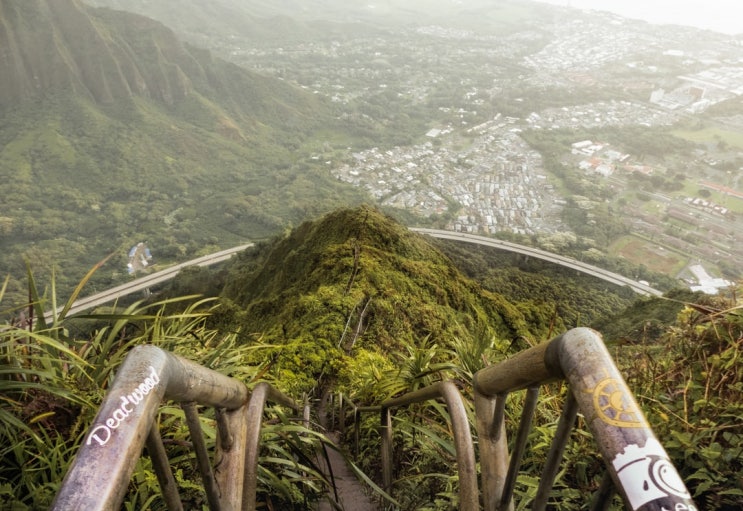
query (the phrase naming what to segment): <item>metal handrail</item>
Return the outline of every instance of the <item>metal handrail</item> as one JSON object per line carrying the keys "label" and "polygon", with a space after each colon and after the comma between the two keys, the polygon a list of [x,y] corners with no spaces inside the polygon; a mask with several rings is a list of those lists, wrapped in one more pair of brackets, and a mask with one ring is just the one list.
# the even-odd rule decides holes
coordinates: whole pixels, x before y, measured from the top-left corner
{"label": "metal handrail", "polygon": [[459,479],[459,510],[478,510],[478,502],[477,475],[473,443],[466,411],[462,397],[454,383],[450,381],[441,381],[419,390],[399,397],[384,401],[381,406],[382,462],[384,487],[386,491],[391,492],[392,482],[392,432],[391,409],[433,399],[443,398],[448,407],[454,439]]}
{"label": "metal handrail", "polygon": [[[539,385],[556,380],[565,380],[571,385],[532,507],[545,510],[569,435],[580,412],[597,442],[608,470],[593,500],[592,509],[604,509],[612,494],[612,486],[619,492],[628,509],[654,511],[666,509],[693,511],[697,509],[673,464],[652,431],[597,332],[587,328],[576,328],[500,363],[477,372],[473,378],[476,425],[480,452],[483,506],[487,511],[513,509],[513,492],[538,398]],[[268,400],[298,411],[303,407],[263,381],[251,391],[241,382],[153,346],[137,346],[125,358],[52,505],[52,510],[99,510],[120,508],[137,459],[146,443],[168,510],[183,509],[155,418],[162,399],[182,402],[210,508],[229,510],[256,508],[258,453],[264,407]],[[479,507],[473,443],[462,396],[453,382],[443,381],[370,407],[360,407],[346,398],[353,408],[357,440],[361,412],[379,412],[381,420],[383,483],[389,493],[392,486],[392,432],[391,409],[442,397],[448,408],[454,436],[460,487],[460,509],[473,510]],[[510,392],[528,389],[511,457],[509,457],[505,428],[505,402]],[[216,408],[217,442],[214,466],[209,461],[195,404]],[[308,423],[310,410],[305,402],[302,418]],[[339,419],[345,428],[345,410]]]}
{"label": "metal handrail", "polygon": [[[332,401],[335,395],[337,398],[339,411],[338,418],[338,429],[341,434],[345,434],[347,409],[350,405],[353,417],[354,435],[353,452],[354,460],[357,460],[359,450],[360,436],[360,428],[361,422],[360,417],[362,413],[366,413],[373,412],[377,413],[381,410],[381,406],[358,406],[355,402],[342,392],[338,392],[330,397]],[[335,404],[331,408],[331,415],[330,428],[334,429],[336,425],[335,414]]]}
{"label": "metal handrail", "polygon": [[[242,510],[252,511],[256,509],[257,477],[260,434],[264,407],[268,400],[286,406],[298,412],[303,408],[267,383],[262,381],[253,389],[246,416],[250,419],[246,421],[247,435],[245,450],[245,473],[242,486],[243,487]],[[224,473],[226,477],[232,477],[236,474]]]}
{"label": "metal handrail", "polygon": [[[266,401],[273,401],[299,411],[303,407],[265,383],[259,383],[251,394],[245,384],[154,346],[143,345],[133,348],[122,364],[71,466],[51,507],[55,511],[118,509],[121,505],[137,460],[146,443],[168,510],[181,510],[182,506],[155,419],[163,399],[182,402],[210,508],[226,510],[255,509],[255,493],[257,474],[257,455],[263,410]],[[196,410],[196,404],[217,408],[217,450],[213,469],[209,462]]]}
{"label": "metal handrail", "polygon": [[[423,388],[383,402],[378,406],[359,407],[347,398],[352,404],[354,415],[355,441],[355,451],[358,447],[360,413],[380,412],[381,456],[383,489],[392,496],[393,451],[391,409],[435,399],[443,399],[448,408],[454,440],[459,480],[459,510],[477,510],[479,498],[477,484],[477,476],[474,449],[469,423],[463,399],[455,384],[450,381],[441,381]],[[340,413],[340,424],[344,424],[346,413]]]}
{"label": "metal handrail", "polygon": [[[473,380],[482,476],[483,500],[486,510],[499,510],[512,508],[513,486],[528,432],[539,386],[547,382],[564,379],[570,384],[570,390],[533,504],[533,509],[544,509],[557,472],[564,448],[578,412],[582,413],[586,423],[596,440],[610,477],[628,509],[658,510],[669,509],[697,510],[687,489],[664,449],[658,441],[597,332],[588,328],[575,328],[551,340],[520,353],[510,359],[477,372]],[[505,398],[512,391],[529,389],[510,465],[504,427]],[[606,478],[600,489],[600,495],[594,499],[595,509],[600,509],[609,497]]]}
{"label": "metal handrail", "polygon": [[[512,510],[516,479],[525,450],[541,384],[566,379],[570,387],[532,507],[536,510],[546,509],[550,492],[558,472],[563,452],[578,414],[582,414],[599,447],[607,471],[591,503],[591,509],[605,509],[615,491],[619,492],[627,508],[660,511],[664,509],[696,511],[697,507],[665,451],[657,439],[605,346],[599,333],[589,328],[575,328],[551,340],[519,353],[510,359],[478,371],[473,378],[475,413],[481,471],[482,505],[486,511]],[[350,402],[353,412],[357,452],[360,418],[361,413],[381,412],[382,464],[384,488],[389,492],[392,482],[390,409],[438,397],[436,387],[452,388],[458,398],[451,396],[453,405],[447,400],[452,418],[457,452],[460,481],[468,495],[477,495],[477,481],[472,489],[467,468],[464,478],[460,470],[470,462],[459,460],[460,451],[468,456],[472,444],[467,423],[459,424],[454,418],[462,398],[452,382],[441,382],[433,386],[384,402],[378,406],[358,406],[346,397],[341,397],[341,407]],[[527,390],[512,452],[509,456],[505,425],[505,407],[508,393]],[[460,497],[460,509],[478,509],[478,500]],[[345,412],[340,413],[340,425],[345,428]]]}

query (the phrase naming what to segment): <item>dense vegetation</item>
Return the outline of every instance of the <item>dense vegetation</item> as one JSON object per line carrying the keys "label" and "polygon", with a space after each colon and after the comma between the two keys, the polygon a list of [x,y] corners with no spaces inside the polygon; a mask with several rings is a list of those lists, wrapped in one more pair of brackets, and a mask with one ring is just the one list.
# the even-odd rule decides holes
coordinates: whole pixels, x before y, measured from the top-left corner
{"label": "dense vegetation", "polygon": [[[511,302],[521,304],[537,304],[537,308],[519,307],[522,312],[530,316],[529,324],[551,324],[551,333],[579,326],[595,327],[598,319],[622,310],[637,298],[636,294],[628,288],[621,288],[573,270],[532,258],[479,246],[471,246],[436,239],[435,244],[440,247],[467,276],[481,283],[484,288],[507,297]],[[550,314],[551,319],[532,317],[537,310],[539,314]]]}
{"label": "dense vegetation", "polygon": [[[270,379],[259,366],[245,365],[248,352],[261,350],[261,345],[238,343],[235,335],[210,329],[204,325],[214,306],[213,301],[207,300],[188,304],[172,302],[143,306],[135,304],[116,313],[80,319],[69,319],[60,314],[51,324],[37,323],[33,331],[4,325],[0,333],[0,445],[0,509],[31,510],[48,508],[59,488],[62,480],[97,411],[98,406],[118,366],[133,346],[145,343],[153,344],[253,385],[257,378]],[[294,463],[293,455],[310,461],[324,439],[312,431],[296,426],[278,409],[268,409],[259,477],[261,502],[290,503],[296,499],[300,510],[308,500],[317,500],[327,483],[314,463]],[[169,447],[170,462],[186,509],[204,509],[206,499],[198,477],[183,410],[174,405],[160,408],[159,425],[164,441]],[[165,509],[150,458],[145,456],[138,461],[123,509]],[[205,412],[203,421],[206,440],[212,447],[215,439],[214,410]],[[178,314],[164,314],[164,309],[178,307]],[[297,480],[294,471],[301,471],[305,478]]]}
{"label": "dense vegetation", "polygon": [[[222,297],[226,304],[222,317],[230,328],[259,334],[263,342],[276,346],[275,369],[285,383],[299,392],[329,385],[326,379],[349,373],[345,365],[353,357],[385,359],[402,344],[419,342],[423,337],[431,344],[449,346],[455,339],[468,345],[478,337],[512,340],[524,337],[533,339],[544,325],[526,323],[524,312],[500,295],[490,293],[461,275],[446,257],[408,229],[371,208],[364,207],[353,210],[341,210],[325,217],[322,221],[304,223],[283,240],[250,250],[231,266]],[[342,387],[345,382],[331,382]]]}
{"label": "dense vegetation", "polygon": [[[493,80],[460,54],[450,61],[407,55],[406,36],[392,62],[368,62],[372,75],[386,65],[401,70],[389,85],[361,73],[343,84],[364,91],[364,100],[338,107],[321,96],[230,64],[180,41],[164,26],[140,16],[86,6],[78,0],[21,0],[0,2],[0,116],[0,176],[4,185],[0,226],[0,266],[10,275],[0,286],[0,316],[14,318],[0,326],[0,509],[48,508],[119,364],[132,346],[150,342],[252,385],[265,379],[297,398],[302,392],[322,403],[337,390],[364,406],[447,378],[470,397],[473,372],[578,325],[599,329],[701,508],[731,510],[743,507],[743,444],[741,417],[743,319],[737,297],[714,298],[673,289],[676,282],[605,254],[611,240],[630,232],[617,213],[626,197],[611,202],[614,192],[564,165],[561,157],[577,139],[601,137],[651,161],[669,160],[679,170],[656,176],[630,175],[627,182],[643,190],[630,203],[642,202],[650,191],[672,192],[682,186],[694,145],[667,130],[621,128],[524,132],[523,137],[544,156],[544,167],[567,193],[563,222],[575,232],[536,236],[529,242],[644,279],[669,292],[663,299],[638,299],[629,291],[531,259],[424,239],[370,207],[340,210],[313,222],[305,221],[339,206],[363,202],[361,194],[328,177],[326,162],[348,157],[350,146],[411,144],[434,123],[448,124],[454,117],[443,112],[468,110],[467,87],[477,85],[478,110],[457,119],[475,124],[498,113],[525,116],[536,110],[616,97],[619,88],[518,86],[510,91],[491,90]],[[366,2],[252,2],[253,14],[232,1],[219,2],[220,15],[205,11],[205,2],[176,0],[151,7],[194,40],[238,36],[252,41],[350,38],[353,31],[380,38],[384,7],[368,13],[363,25],[315,20],[321,7],[327,19],[348,19],[347,6]],[[446,408],[437,402],[398,411],[394,417],[396,458],[395,493],[399,509],[456,509],[458,484]],[[109,264],[84,278],[85,291],[124,281],[126,247],[146,239],[159,263],[183,259],[247,240],[265,239],[219,272],[190,268],[155,300],[71,318],[63,312],[47,323],[42,312],[55,308],[57,296],[77,295],[79,274],[110,253]],[[329,484],[312,459],[327,438],[290,422],[279,409],[269,409],[261,452],[259,500],[267,509],[304,509],[320,498]],[[601,464],[593,440],[579,430],[574,435],[549,506],[559,509],[579,509],[598,484]],[[517,490],[519,510],[532,499],[565,392],[564,386],[545,389]],[[181,409],[165,404],[159,422],[187,508],[205,506]],[[531,8],[511,3],[470,2],[467,10],[443,0],[455,24],[508,34]],[[139,460],[125,503],[125,509],[163,509],[149,457]],[[379,477],[377,416],[364,417],[358,465],[374,478]],[[425,93],[411,103],[408,75],[412,64],[446,69],[456,80],[428,78]],[[292,78],[300,83],[315,83],[318,63],[298,52]],[[416,0],[393,12],[396,20],[407,26],[419,4],[432,13],[431,0]],[[508,427],[515,429],[521,397],[513,396],[507,407]],[[518,51],[536,50],[550,40],[544,32]],[[302,12],[301,17],[258,20],[252,16],[273,14]],[[23,259],[50,285],[38,286],[27,272]],[[17,307],[30,295],[36,321]],[[213,417],[203,419],[210,447],[214,441]],[[209,23],[208,35],[183,20],[190,18]],[[131,2],[99,0],[98,4],[129,7]],[[740,104],[727,104],[716,111],[740,110]],[[416,21],[437,24],[442,20],[427,16]],[[721,149],[733,142],[716,134]],[[724,163],[733,172],[739,159]]]}
{"label": "dense vegetation", "polygon": [[[319,399],[328,391],[342,391],[358,404],[372,404],[445,378],[454,380],[469,397],[472,373],[581,322],[574,315],[592,319],[614,306],[617,314],[607,320],[591,320],[607,327],[612,353],[702,509],[738,509],[743,501],[743,455],[740,435],[743,321],[734,299],[686,295],[636,301],[626,314],[618,311],[631,299],[598,292],[597,308],[576,297],[567,276],[534,275],[534,284],[523,274],[518,282],[550,293],[541,301],[517,298],[519,286],[511,286],[508,297],[488,291],[464,276],[438,248],[372,208],[337,211],[245,252],[217,275],[198,270],[185,273],[169,291],[186,294],[200,287],[209,294],[222,293],[221,299],[165,298],[148,306],[135,304],[112,315],[105,311],[78,318],[59,316],[50,323],[37,322],[32,331],[6,324],[0,332],[0,446],[0,502],[14,509],[46,507],[89,425],[113,371],[131,346],[147,341],[252,384],[264,378],[294,396],[304,391]],[[444,406],[430,402],[395,414],[396,481],[394,490],[400,509],[448,509],[456,505],[457,483],[452,442],[446,426],[447,412]],[[276,410],[270,410],[272,419],[264,437],[260,497],[267,506],[306,508],[308,500],[318,498],[326,483],[308,456],[325,440],[317,432],[305,437]],[[592,438],[575,431],[551,502],[561,509],[578,509],[598,483],[601,467]],[[520,510],[531,500],[561,406],[563,387],[546,387],[530,441],[528,455],[516,491]],[[188,441],[180,410],[166,405],[161,414],[161,431],[174,447],[174,465],[188,506],[200,507],[205,499],[194,476],[193,454],[178,447]],[[141,459],[127,501],[127,508],[162,508],[148,459]],[[378,419],[374,413],[363,420],[359,466],[374,477],[378,469]],[[508,427],[515,428],[521,401],[516,395],[507,408]],[[39,311],[48,308],[31,283]],[[508,270],[497,287],[514,277],[516,270]],[[484,256],[473,252],[471,267]],[[641,329],[643,318],[652,327]]]}
{"label": "dense vegetation", "polygon": [[648,418],[696,499],[700,509],[735,510],[743,506],[743,423],[743,403],[740,398],[743,391],[743,372],[740,358],[743,348],[743,318],[741,306],[732,299],[704,297],[696,303],[685,306],[672,324],[666,325],[655,335],[651,332],[643,335],[643,342],[617,347],[614,353],[631,387],[635,389]]}
{"label": "dense vegetation", "polygon": [[325,161],[337,158],[336,149],[352,143],[334,107],[326,100],[281,81],[255,74],[179,41],[169,29],[153,20],[127,13],[87,7],[75,0],[4,2],[0,8],[0,46],[8,49],[8,58],[0,62],[0,175],[4,190],[0,220],[0,265],[11,277],[5,299],[20,304],[24,299],[24,258],[44,277],[55,267],[57,287],[70,294],[79,275],[107,254],[116,253],[110,268],[93,276],[93,285],[102,289],[126,279],[124,255],[132,244],[147,240],[158,263],[167,263],[253,239],[266,238],[307,218],[359,200],[360,193],[328,177]]}

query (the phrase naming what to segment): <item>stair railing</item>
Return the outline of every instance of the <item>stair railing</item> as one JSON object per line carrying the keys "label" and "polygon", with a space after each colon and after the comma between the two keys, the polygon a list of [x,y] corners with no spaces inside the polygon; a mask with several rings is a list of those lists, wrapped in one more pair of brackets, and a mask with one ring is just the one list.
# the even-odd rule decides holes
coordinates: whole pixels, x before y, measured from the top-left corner
{"label": "stair railing", "polygon": [[[608,470],[592,502],[592,509],[606,509],[614,492],[618,491],[628,509],[690,511],[697,509],[678,473],[652,431],[597,332],[587,328],[577,328],[476,373],[473,380],[484,506],[487,511],[513,509],[513,492],[538,399],[539,385],[565,379],[570,387],[531,509],[545,510],[561,461],[563,452],[579,411],[596,440]],[[210,508],[216,510],[256,509],[258,451],[264,406],[268,400],[302,412],[306,423],[309,417],[308,405],[302,406],[264,382],[257,385],[251,394],[243,383],[152,346],[138,346],[126,357],[52,505],[52,510],[99,510],[120,508],[137,459],[146,444],[168,509],[183,509],[156,421],[159,405],[164,398],[182,403]],[[392,432],[391,409],[442,397],[448,406],[454,436],[460,485],[460,509],[478,509],[478,498],[473,445],[463,400],[455,384],[443,381],[372,407],[359,407],[351,402],[356,429],[362,412],[379,412],[381,421],[383,484],[388,493],[392,486]],[[510,458],[505,429],[505,403],[509,393],[527,389],[520,422]],[[214,465],[210,464],[198,417],[197,404],[216,408],[217,446]]]}
{"label": "stair railing", "polygon": [[[302,406],[264,382],[258,384],[251,393],[244,383],[153,346],[144,345],[133,348],[120,367],[113,383],[106,395],[77,455],[63,481],[51,509],[56,511],[120,509],[136,463],[146,445],[168,509],[174,511],[183,509],[156,419],[161,401],[171,400],[182,403],[210,510],[255,510],[256,499],[258,455],[263,411],[267,400],[298,411],[302,410],[305,423],[309,417],[307,405]],[[214,406],[217,426],[217,443],[214,464],[210,463],[196,405]]]}
{"label": "stair railing", "polygon": [[450,416],[456,456],[459,481],[459,509],[467,511],[478,509],[479,493],[478,495],[477,475],[474,448],[469,423],[463,399],[455,384],[451,381],[441,381],[423,388],[383,402],[378,406],[357,407],[350,399],[341,395],[338,400],[342,410],[339,416],[339,426],[345,429],[345,409],[346,403],[350,404],[354,417],[355,452],[358,453],[359,431],[362,413],[380,413],[381,457],[383,488],[387,494],[393,496],[393,441],[392,410],[401,407],[430,400],[443,399],[447,406]]}
{"label": "stair railing", "polygon": [[[481,475],[482,505],[486,511],[504,511],[514,509],[513,495],[539,395],[539,386],[550,382],[567,380],[569,390],[531,509],[542,510],[547,509],[550,493],[558,473],[564,450],[579,412],[596,440],[607,470],[591,504],[593,510],[608,509],[615,491],[619,493],[627,509],[647,511],[697,511],[686,487],[662,446],[658,441],[598,333],[588,328],[575,328],[551,340],[519,353],[510,359],[478,371],[473,378],[475,409]],[[392,485],[392,429],[390,409],[444,396],[452,419],[461,488],[460,509],[479,509],[477,494],[476,475],[470,476],[470,455],[472,442],[461,396],[452,381],[440,383],[384,402],[379,406],[358,406],[347,397],[338,399],[343,408],[350,404],[353,416],[357,452],[361,413],[381,412],[382,464],[384,489],[389,492]],[[505,428],[505,405],[509,393],[526,389],[522,413],[510,456]],[[345,427],[346,413],[340,412],[340,427]]]}
{"label": "stair railing", "polygon": [[[606,509],[615,490],[619,492],[627,509],[696,511],[695,506],[686,487],[662,446],[657,439],[597,332],[588,328],[576,328],[500,363],[478,371],[473,378],[484,505],[486,510],[512,509],[513,492],[538,398],[539,386],[550,381],[566,380],[570,387],[532,506],[536,511],[546,509],[549,496],[559,469],[562,455],[578,412],[582,413],[588,428],[596,440],[607,469],[605,476],[593,499],[591,509]],[[510,461],[504,425],[505,402],[509,392],[528,389]]]}
{"label": "stair railing", "polygon": [[[341,435],[345,434],[348,411],[350,409],[352,416],[352,423],[354,428],[353,453],[354,461],[358,461],[360,438],[361,414],[366,413],[373,412],[377,413],[381,410],[381,406],[370,406],[366,407],[358,406],[355,402],[342,392],[338,392],[330,395],[330,405],[331,415],[329,423],[329,427],[332,431],[337,428]],[[338,409],[338,414],[336,420],[336,409]]]}

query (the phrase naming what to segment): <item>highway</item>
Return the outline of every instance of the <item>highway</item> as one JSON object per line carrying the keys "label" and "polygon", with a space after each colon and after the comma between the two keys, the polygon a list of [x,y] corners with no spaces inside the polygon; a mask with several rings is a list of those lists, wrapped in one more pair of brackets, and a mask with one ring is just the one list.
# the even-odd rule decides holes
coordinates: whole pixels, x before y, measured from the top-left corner
{"label": "highway", "polygon": [[[649,286],[612,272],[574,259],[531,247],[497,239],[477,235],[425,228],[411,228],[409,230],[437,238],[477,244],[530,256],[574,269],[619,286],[627,286],[637,293],[643,295],[662,296],[662,292]],[[173,278],[182,269],[189,266],[209,266],[229,259],[232,255],[254,245],[252,243],[242,245],[197,258],[142,277],[130,282],[77,300],[67,314],[73,314],[94,308],[113,301],[119,298],[148,288]],[[47,321],[51,320],[52,312],[47,312],[44,317]],[[59,307],[57,314],[63,309]]]}
{"label": "highway", "polygon": [[[234,254],[254,245],[249,243],[190,260],[147,275],[132,281],[90,296],[84,297],[76,301],[68,312],[68,315],[88,310],[113,301],[119,298],[145,289],[173,278],[182,269],[189,266],[208,266],[222,262],[228,259]],[[45,320],[50,321],[52,316],[52,312],[46,312]],[[56,313],[62,312],[61,306]]]}
{"label": "highway", "polygon": [[531,256],[583,272],[590,275],[619,286],[627,286],[637,293],[644,295],[662,296],[663,292],[649,286],[612,272],[574,259],[531,247],[497,239],[471,234],[424,228],[411,228],[411,230],[437,238],[472,243]]}

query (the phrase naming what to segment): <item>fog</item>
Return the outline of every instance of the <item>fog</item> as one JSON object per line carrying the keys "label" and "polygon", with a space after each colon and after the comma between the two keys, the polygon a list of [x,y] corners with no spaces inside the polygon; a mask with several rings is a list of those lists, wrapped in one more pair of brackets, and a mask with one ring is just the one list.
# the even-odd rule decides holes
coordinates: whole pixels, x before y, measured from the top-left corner
{"label": "fog", "polygon": [[652,23],[685,25],[730,34],[738,34],[743,33],[743,4],[738,0],[655,0],[651,1],[637,0],[540,0],[545,3],[584,9],[604,10],[616,13],[626,17],[644,20]]}
{"label": "fog", "polygon": [[[743,50],[740,40],[724,33],[634,21],[687,23],[740,33],[740,17],[732,0],[701,2],[549,0],[545,2],[508,0],[282,0],[161,0],[157,2],[86,0],[98,6],[137,11],[162,23],[137,61],[108,62],[122,51],[106,51],[91,60],[94,49],[55,38],[52,46],[82,63],[107,62],[111,69],[137,69],[129,81],[93,80],[62,58],[39,65],[79,85],[81,94],[46,107],[39,123],[11,93],[18,90],[31,99],[36,75],[17,73],[50,55],[41,51],[12,67],[0,61],[0,77],[19,77],[20,87],[6,87],[5,104],[18,110],[0,129],[0,168],[17,205],[0,214],[0,233],[9,235],[0,263],[14,276],[8,288],[22,301],[26,296],[22,253],[45,271],[49,252],[63,265],[68,288],[94,263],[117,249],[119,270],[100,276],[100,289],[126,279],[127,248],[147,239],[157,265],[199,256],[209,247],[224,248],[270,236],[340,204],[366,199],[415,225],[483,235],[506,236],[611,269],[624,260],[638,267],[624,272],[650,282],[701,284],[696,267],[700,263],[711,277],[740,278],[743,265]],[[91,35],[119,30],[129,49],[141,46],[128,38],[141,29],[136,17],[93,11],[85,19]],[[141,78],[148,83],[138,123],[109,106],[130,100],[111,93],[111,83],[126,91]],[[42,201],[24,180],[43,175],[53,197]],[[30,48],[28,30],[19,22],[7,47]],[[113,131],[93,129],[76,105],[82,103]],[[58,16],[40,19],[37,33],[55,33]],[[611,9],[633,18],[627,20],[603,11],[560,8],[550,4]],[[228,81],[207,85],[204,76],[229,76],[212,66],[236,74]],[[72,127],[51,133],[59,117]],[[265,126],[276,133],[254,133],[254,126]],[[193,67],[194,55],[203,56],[203,68]],[[184,127],[173,134],[159,125]],[[111,103],[97,104],[89,99],[102,96]]]}

